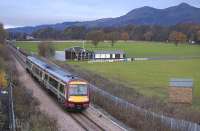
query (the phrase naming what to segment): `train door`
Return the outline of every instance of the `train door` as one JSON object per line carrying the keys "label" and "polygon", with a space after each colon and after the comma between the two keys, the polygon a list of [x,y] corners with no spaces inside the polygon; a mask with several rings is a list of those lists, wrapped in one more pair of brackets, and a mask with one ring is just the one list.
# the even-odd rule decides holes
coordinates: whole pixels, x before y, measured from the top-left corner
{"label": "train door", "polygon": [[58,94],[57,95],[59,102],[64,103],[65,99],[65,85],[61,83],[59,83],[58,88]]}
{"label": "train door", "polygon": [[43,82],[45,87],[48,88],[48,84],[49,78],[47,73],[44,73],[44,78]]}
{"label": "train door", "polygon": [[67,101],[68,99],[68,92],[69,84],[66,84],[65,87],[65,97]]}

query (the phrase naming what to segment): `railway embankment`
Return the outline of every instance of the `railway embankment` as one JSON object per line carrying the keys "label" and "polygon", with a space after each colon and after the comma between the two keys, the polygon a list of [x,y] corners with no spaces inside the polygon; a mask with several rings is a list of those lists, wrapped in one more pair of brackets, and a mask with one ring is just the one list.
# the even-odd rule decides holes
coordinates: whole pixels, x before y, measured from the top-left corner
{"label": "railway embankment", "polygon": [[[38,99],[40,103],[40,107],[39,107],[41,110],[46,112],[47,114],[56,119],[62,131],[69,130],[111,130],[116,131],[127,130],[123,128],[122,128],[117,124],[112,121],[107,117],[106,116],[100,117],[99,118],[99,113],[94,114],[94,110],[93,113],[89,111],[85,116],[84,114],[79,116],[76,114],[74,114],[77,119],[81,121],[77,122],[72,116],[71,118],[71,114],[70,114],[64,110],[59,106],[58,101],[57,103],[53,97],[52,97],[46,92],[41,87],[36,81],[33,81],[32,77],[28,74],[27,73],[23,67],[25,63],[23,62],[24,60],[24,56],[20,55],[15,52],[17,57],[16,63],[18,71],[20,72],[20,76],[19,78],[21,82],[24,86],[28,84],[30,86],[25,86],[29,89],[32,90],[33,94],[34,97]],[[12,50],[15,51],[15,50],[16,49]],[[19,62],[20,60],[20,64]]]}
{"label": "railway embankment", "polygon": [[[93,97],[94,103],[96,103],[105,109],[114,116],[119,119],[125,122],[135,128],[141,130],[156,130],[154,129],[161,130],[169,130],[174,129],[172,130],[186,129],[190,129],[194,130],[199,128],[198,124],[188,122],[191,120],[185,119],[189,121],[180,120],[183,119],[188,115],[192,116],[194,115],[193,119],[191,121],[198,122],[198,117],[195,117],[195,113],[191,111],[178,113],[178,115],[173,112],[178,111],[183,111],[178,109],[182,108],[182,106],[178,107],[180,105],[176,106],[172,105],[167,108],[166,105],[162,105],[165,103],[161,103],[155,99],[147,99],[138,93],[134,91],[135,92],[130,92],[134,90],[120,90],[118,89],[124,86],[122,85],[114,85],[111,81],[109,86],[106,86],[106,85],[108,81],[104,77],[102,82],[102,79],[97,79],[98,75],[86,72],[85,74],[90,76],[89,82],[90,82],[95,85],[100,84],[99,88],[105,88],[104,91],[97,88],[93,92]],[[68,71],[79,74],[82,78],[82,74],[80,74],[82,71],[68,67],[66,68],[66,65],[62,66],[67,69]],[[126,93],[134,95],[132,97],[129,96],[127,97],[124,96],[128,94]],[[123,96],[120,98],[117,94],[117,93]],[[183,113],[187,113],[186,114],[179,116],[177,116]],[[110,94],[113,94],[117,96],[118,96],[118,97],[113,96]],[[168,112],[169,110],[167,109],[171,109],[172,112]],[[122,100],[123,97],[125,98],[126,101]],[[111,93],[106,93],[105,91],[106,91],[110,92]],[[90,89],[94,89],[96,87],[94,87]],[[111,96],[114,99],[110,99]],[[110,89],[112,92],[108,91]],[[131,101],[131,100],[135,100],[136,101]],[[162,113],[166,113],[166,115],[164,114]],[[128,101],[129,103],[125,102]],[[140,100],[142,101],[137,101]],[[177,109],[179,110],[174,110]],[[196,116],[198,115],[197,113]],[[169,116],[171,117],[166,117]]]}
{"label": "railway embankment", "polygon": [[199,111],[195,109],[191,109],[188,105],[176,105],[161,101],[156,98],[151,98],[143,96],[132,88],[127,87],[119,82],[114,82],[99,75],[94,72],[88,71],[89,70],[84,70],[75,66],[71,66],[64,63],[56,62],[61,66],[71,72],[87,80],[92,84],[93,88],[91,88],[93,93],[92,94],[92,101],[96,104],[100,106],[108,112],[113,116],[122,121],[131,127],[140,130],[173,130],[182,130],[186,129],[190,130],[194,130],[198,129],[199,118],[198,116],[200,115]]}

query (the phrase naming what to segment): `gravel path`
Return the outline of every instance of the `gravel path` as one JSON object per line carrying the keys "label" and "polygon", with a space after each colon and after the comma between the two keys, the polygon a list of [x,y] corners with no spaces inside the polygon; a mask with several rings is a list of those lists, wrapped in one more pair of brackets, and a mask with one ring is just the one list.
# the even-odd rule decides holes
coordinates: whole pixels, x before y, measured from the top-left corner
{"label": "gravel path", "polygon": [[20,77],[19,75],[19,80],[24,83],[26,87],[32,90],[33,90],[33,96],[37,98],[40,102],[40,109],[45,112],[49,114],[52,117],[56,119],[57,119],[60,129],[60,131],[83,131],[83,129],[65,112],[54,102],[52,100],[36,83],[32,80],[31,76],[28,75],[24,69],[20,64],[19,62],[15,60],[17,69],[19,71]]}
{"label": "gravel path", "polygon": [[[40,109],[45,112],[49,114],[49,116],[53,117],[53,118],[57,119],[60,129],[60,131],[80,131],[84,130],[69,114],[62,109],[60,107],[52,98],[42,89],[41,89],[40,85],[35,82],[32,78],[21,65],[15,58],[16,67],[20,74],[19,79],[27,88],[32,90],[33,92],[33,96],[37,98],[40,102]],[[112,121],[111,120],[110,118],[104,115],[99,111],[93,107],[89,107],[84,113],[85,114],[91,119],[93,120],[106,130],[111,131],[122,131],[127,130],[121,127],[116,123]]]}

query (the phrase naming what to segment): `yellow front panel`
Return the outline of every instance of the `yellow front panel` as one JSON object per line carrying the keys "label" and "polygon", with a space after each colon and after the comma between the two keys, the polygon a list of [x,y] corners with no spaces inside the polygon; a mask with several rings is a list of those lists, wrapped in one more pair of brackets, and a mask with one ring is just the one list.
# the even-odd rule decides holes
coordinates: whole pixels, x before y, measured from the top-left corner
{"label": "yellow front panel", "polygon": [[76,85],[83,84],[87,84],[87,82],[79,81],[73,81],[68,84]]}
{"label": "yellow front panel", "polygon": [[71,102],[78,102],[76,103],[84,102],[88,102],[89,100],[88,96],[70,96],[68,100]]}

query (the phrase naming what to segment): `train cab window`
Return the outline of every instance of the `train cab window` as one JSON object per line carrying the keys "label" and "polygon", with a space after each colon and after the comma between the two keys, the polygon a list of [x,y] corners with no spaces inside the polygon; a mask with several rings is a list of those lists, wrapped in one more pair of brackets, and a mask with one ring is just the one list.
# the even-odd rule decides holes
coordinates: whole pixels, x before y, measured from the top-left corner
{"label": "train cab window", "polygon": [[64,85],[60,84],[60,91],[63,95],[64,93]]}
{"label": "train cab window", "polygon": [[70,85],[69,88],[69,95],[72,96],[76,96],[81,95],[83,96],[87,95],[87,91],[88,91],[87,85]]}
{"label": "train cab window", "polygon": [[49,77],[49,85],[50,83],[53,87],[57,88],[58,86],[58,82],[51,77]]}

